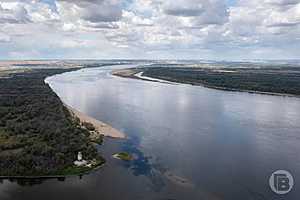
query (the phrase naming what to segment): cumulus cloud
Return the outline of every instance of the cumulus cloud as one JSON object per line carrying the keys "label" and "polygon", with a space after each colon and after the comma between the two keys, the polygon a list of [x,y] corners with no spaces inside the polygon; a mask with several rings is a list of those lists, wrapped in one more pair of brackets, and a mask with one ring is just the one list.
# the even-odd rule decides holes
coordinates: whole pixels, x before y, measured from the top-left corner
{"label": "cumulus cloud", "polygon": [[0,33],[0,43],[3,43],[10,42],[10,37],[7,35],[3,33]]}
{"label": "cumulus cloud", "polygon": [[195,0],[197,1],[187,0],[189,1],[178,0],[180,1],[166,1],[164,7],[165,13],[169,15],[180,16],[184,16],[188,17],[197,16],[201,15],[205,10],[203,3],[204,1]]}
{"label": "cumulus cloud", "polygon": [[47,56],[63,58],[72,56],[79,57],[95,58],[120,57],[124,56],[128,57],[167,58],[171,57],[182,58],[241,58],[246,57],[277,58],[281,56],[294,58],[300,50],[300,0],[238,0],[233,4],[228,5],[226,0],[93,0],[1,0],[0,5],[0,57],[4,58],[16,55],[43,57]]}
{"label": "cumulus cloud", "polygon": [[288,5],[294,5],[299,3],[299,0],[266,0],[266,3],[277,5],[285,6]]}
{"label": "cumulus cloud", "polygon": [[93,0],[75,1],[65,0],[61,0],[57,2],[57,3],[60,8],[59,12],[63,12],[64,15],[73,18],[78,18],[92,23],[107,22],[112,22],[120,20],[122,16],[122,9],[118,0]]}
{"label": "cumulus cloud", "polygon": [[182,0],[176,1],[168,0],[164,2],[164,9],[166,14],[175,16],[190,17],[194,17],[197,22],[201,24],[221,24],[227,21],[228,15],[227,8],[224,1],[222,0]]}
{"label": "cumulus cloud", "polygon": [[15,4],[8,3],[8,4],[0,5],[0,24],[7,23],[16,23],[14,24],[21,23],[25,23],[30,22],[29,16],[27,11],[24,7],[23,5],[17,3]]}

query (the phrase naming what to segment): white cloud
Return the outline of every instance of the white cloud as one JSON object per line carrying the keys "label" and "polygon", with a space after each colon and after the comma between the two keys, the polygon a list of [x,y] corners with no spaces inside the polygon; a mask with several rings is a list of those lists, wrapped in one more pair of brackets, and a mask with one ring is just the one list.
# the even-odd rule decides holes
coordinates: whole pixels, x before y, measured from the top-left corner
{"label": "white cloud", "polygon": [[26,23],[30,21],[29,16],[27,11],[22,4],[13,2],[3,2],[5,3],[0,3],[0,24],[7,23],[16,23],[14,24],[22,23]]}
{"label": "white cloud", "polygon": [[35,2],[37,3],[26,4],[25,7],[28,11],[31,21],[34,22],[39,23],[52,21],[53,22],[58,21],[60,18],[59,14],[53,11],[48,4],[41,3],[39,2]]}
{"label": "white cloud", "polygon": [[222,24],[226,22],[228,17],[227,6],[226,8],[225,1],[221,0],[180,0],[176,1],[170,0],[165,0],[163,8],[165,13],[169,15],[187,17],[194,17],[194,21],[195,21],[197,25],[202,24]]}
{"label": "white cloud", "polygon": [[56,2],[57,8],[58,6],[58,11],[65,20],[82,20],[87,21],[91,23],[108,22],[112,22],[119,21],[122,16],[122,9],[118,0],[104,0],[82,1],[74,1],[62,0]]}
{"label": "white cloud", "polygon": [[11,41],[9,40],[11,40],[9,36],[5,34],[0,32],[0,43],[6,43]]}
{"label": "white cloud", "polygon": [[31,55],[37,57],[68,57],[72,55],[78,57],[86,57],[95,56],[99,58],[106,56],[117,57],[126,56],[135,58],[152,56],[162,57],[203,58],[223,58],[264,57],[277,58],[281,56],[293,58],[300,50],[300,0],[237,0],[236,4],[227,7],[226,0],[127,0],[57,0],[52,3],[46,3],[40,0],[2,0],[0,4],[0,52],[5,54],[0,56],[2,58],[15,56],[23,52],[22,57]]}

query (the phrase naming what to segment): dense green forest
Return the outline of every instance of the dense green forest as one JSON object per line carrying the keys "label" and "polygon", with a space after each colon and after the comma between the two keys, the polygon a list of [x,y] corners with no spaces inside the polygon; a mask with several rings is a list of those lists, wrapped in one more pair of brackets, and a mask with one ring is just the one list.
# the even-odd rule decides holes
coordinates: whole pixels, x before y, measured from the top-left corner
{"label": "dense green forest", "polygon": [[203,85],[209,87],[230,90],[257,91],[262,92],[277,93],[295,95],[300,95],[300,68],[292,67],[278,67],[256,68],[198,68],[176,67],[152,67],[148,68],[143,68],[139,70],[144,72],[143,75],[155,78],[184,83],[199,85]]}
{"label": "dense green forest", "polygon": [[80,127],[78,120],[75,120],[64,106],[59,98],[43,80],[48,76],[68,71],[61,69],[41,69],[39,70],[32,70],[25,72],[11,74],[9,78],[0,79],[0,176],[49,175],[59,174],[72,166],[78,152],[81,151],[86,159],[98,158],[98,160],[103,160],[98,154],[96,149],[89,139],[89,131]]}

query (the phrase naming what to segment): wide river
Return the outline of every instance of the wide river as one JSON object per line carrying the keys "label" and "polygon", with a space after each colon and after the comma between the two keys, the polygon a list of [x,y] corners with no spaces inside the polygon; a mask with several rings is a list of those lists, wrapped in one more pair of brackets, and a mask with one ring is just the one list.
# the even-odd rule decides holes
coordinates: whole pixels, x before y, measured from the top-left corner
{"label": "wide river", "polygon": [[[127,66],[115,66],[113,67],[90,68],[54,76],[48,79],[52,88],[65,103],[95,118],[103,121],[122,131],[129,137],[125,140],[106,139],[104,145],[100,146],[99,150],[107,160],[107,165],[92,174],[81,177],[74,177],[59,181],[55,179],[43,181],[38,181],[34,184],[4,180],[0,186],[0,200],[49,200],[59,199],[82,200],[96,199],[113,200],[165,200],[169,199],[196,200],[204,199],[221,200],[250,200],[299,199],[300,167],[300,98],[295,98],[223,91],[182,84],[170,84],[115,77],[110,74],[112,69],[129,67]],[[273,193],[269,186],[269,176],[278,169],[288,170],[293,175],[295,184],[291,192],[282,196]],[[126,151],[134,155],[135,160],[128,162],[114,159],[110,155],[122,151]]]}

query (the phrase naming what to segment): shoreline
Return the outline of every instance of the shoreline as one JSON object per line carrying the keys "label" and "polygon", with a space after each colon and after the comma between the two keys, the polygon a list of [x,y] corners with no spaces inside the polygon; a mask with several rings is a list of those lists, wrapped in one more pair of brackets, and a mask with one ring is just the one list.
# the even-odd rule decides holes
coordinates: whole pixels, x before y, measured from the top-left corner
{"label": "shoreline", "polygon": [[69,178],[78,176],[82,176],[90,174],[101,168],[105,165],[105,162],[101,164],[92,168],[89,169],[91,170],[87,170],[84,172],[79,173],[75,174],[69,174],[63,175],[57,174],[59,175],[45,175],[29,176],[31,175],[25,176],[0,176],[0,180],[15,179],[33,180],[36,179],[52,179]]}
{"label": "shoreline", "polygon": [[156,82],[170,84],[186,84],[194,86],[199,86],[207,88],[225,91],[238,92],[242,92],[252,94],[270,95],[273,96],[289,97],[300,98],[300,95],[287,94],[283,93],[276,93],[259,91],[251,90],[236,89],[232,88],[224,87],[212,86],[207,84],[190,82],[186,81],[186,82],[175,80],[160,79],[152,77],[147,77],[146,75],[143,79],[143,75],[138,73],[143,73],[143,72],[142,68],[131,68],[127,69],[123,69],[117,70],[112,71],[112,75],[120,77],[125,78],[137,79],[145,81]]}
{"label": "shoreline", "polygon": [[81,123],[87,122],[88,123],[92,123],[95,128],[96,132],[99,132],[97,133],[106,137],[121,139],[125,139],[126,138],[125,134],[109,125],[105,123],[87,115],[71,107],[64,103],[64,106],[68,109],[71,114],[79,119]]}
{"label": "shoreline", "polygon": [[[118,139],[125,139],[126,137],[126,135],[120,131],[105,123],[92,117],[85,114],[74,108],[70,106],[64,102],[59,98],[62,102],[65,108],[66,107],[67,108],[72,116],[79,119],[81,123],[88,122],[86,123],[90,123],[95,127],[95,131],[93,132],[97,132],[102,136]],[[44,79],[45,84],[49,85],[49,86],[54,93],[56,92],[52,89],[52,88],[50,83],[46,80],[52,76],[49,76]],[[76,71],[77,69],[73,70]],[[54,76],[57,75],[56,73]]]}

